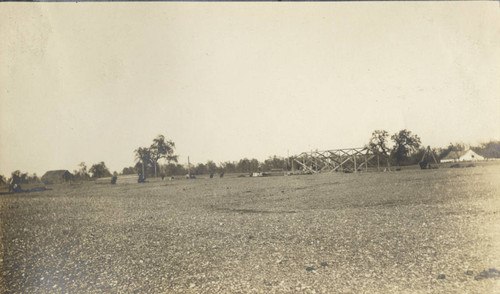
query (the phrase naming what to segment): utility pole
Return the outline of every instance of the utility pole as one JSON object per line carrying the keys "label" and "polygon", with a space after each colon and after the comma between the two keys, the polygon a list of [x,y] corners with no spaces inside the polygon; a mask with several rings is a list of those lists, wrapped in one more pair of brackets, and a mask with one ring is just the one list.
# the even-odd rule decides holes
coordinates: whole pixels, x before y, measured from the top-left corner
{"label": "utility pole", "polygon": [[290,168],[290,163],[289,150],[287,150],[287,171],[288,173],[288,168]]}

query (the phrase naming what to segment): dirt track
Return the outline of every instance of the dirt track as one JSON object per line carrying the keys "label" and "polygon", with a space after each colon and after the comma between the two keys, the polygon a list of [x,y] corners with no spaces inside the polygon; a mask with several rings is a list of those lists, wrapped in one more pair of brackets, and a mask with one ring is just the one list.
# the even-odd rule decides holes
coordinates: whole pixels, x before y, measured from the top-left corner
{"label": "dirt track", "polygon": [[254,178],[235,178],[158,181],[145,184],[121,183],[114,185],[89,183],[71,186],[54,186],[52,191],[0,196],[1,247],[0,285],[7,293],[88,292],[169,292],[223,293],[274,292],[409,292],[500,293],[500,280],[493,272],[487,277],[480,275],[485,270],[500,269],[500,164],[466,169],[412,170],[397,172]]}

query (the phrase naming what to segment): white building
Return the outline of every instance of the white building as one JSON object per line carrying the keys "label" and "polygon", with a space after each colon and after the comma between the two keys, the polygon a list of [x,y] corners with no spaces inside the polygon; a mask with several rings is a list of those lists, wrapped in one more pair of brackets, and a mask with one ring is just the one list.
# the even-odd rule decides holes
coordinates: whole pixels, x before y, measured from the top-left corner
{"label": "white building", "polygon": [[441,163],[451,162],[470,161],[476,161],[485,160],[484,156],[479,155],[470,149],[466,151],[450,151],[445,157],[440,160]]}

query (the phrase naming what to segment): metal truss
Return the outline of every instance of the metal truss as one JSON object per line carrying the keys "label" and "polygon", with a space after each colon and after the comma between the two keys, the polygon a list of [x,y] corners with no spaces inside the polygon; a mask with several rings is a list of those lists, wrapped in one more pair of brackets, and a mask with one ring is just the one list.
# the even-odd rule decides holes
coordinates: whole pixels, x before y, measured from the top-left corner
{"label": "metal truss", "polygon": [[298,155],[293,157],[293,162],[298,165],[299,169],[308,173],[331,172],[349,172],[368,171],[369,168],[375,168],[380,169],[380,159],[387,159],[381,155],[374,154],[370,149],[364,147],[362,148],[354,148],[319,151],[303,152]]}

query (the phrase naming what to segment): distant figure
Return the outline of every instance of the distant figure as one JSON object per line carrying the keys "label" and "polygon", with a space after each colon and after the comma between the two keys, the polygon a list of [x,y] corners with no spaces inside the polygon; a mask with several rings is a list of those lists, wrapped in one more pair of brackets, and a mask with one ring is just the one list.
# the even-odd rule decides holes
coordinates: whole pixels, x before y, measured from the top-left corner
{"label": "distant figure", "polygon": [[210,173],[210,179],[212,179],[214,175],[213,173]]}
{"label": "distant figure", "polygon": [[141,170],[139,172],[139,176],[138,183],[145,183],[145,179]]}
{"label": "distant figure", "polygon": [[222,178],[224,176],[224,172],[223,172],[220,174],[220,178]]}
{"label": "distant figure", "polygon": [[117,175],[116,171],[113,175],[112,179],[111,180],[111,184],[116,184],[117,180]]}
{"label": "distant figure", "polygon": [[22,192],[21,186],[20,185],[21,179],[17,174],[13,174],[11,179],[10,181],[9,188],[9,192],[13,192],[15,193]]}

